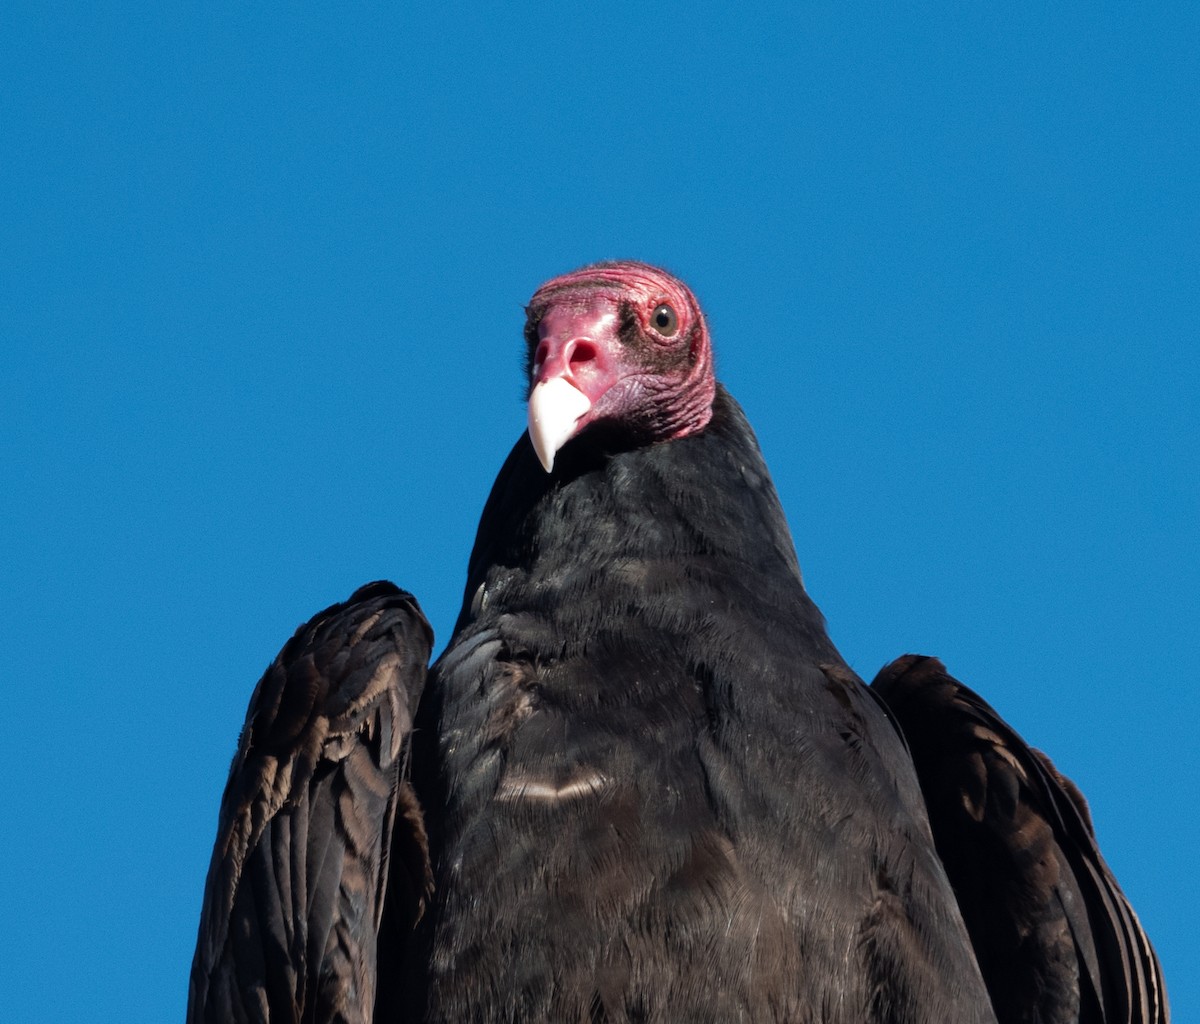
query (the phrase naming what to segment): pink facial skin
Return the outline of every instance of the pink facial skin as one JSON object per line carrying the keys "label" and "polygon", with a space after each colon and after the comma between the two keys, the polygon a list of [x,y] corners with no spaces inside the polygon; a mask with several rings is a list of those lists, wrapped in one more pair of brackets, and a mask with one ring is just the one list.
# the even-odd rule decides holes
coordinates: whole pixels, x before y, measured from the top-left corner
{"label": "pink facial skin", "polygon": [[[715,388],[710,341],[704,318],[692,293],[681,281],[659,269],[633,261],[597,264],[551,280],[535,293],[529,307],[528,337],[533,348],[531,364],[531,434],[537,448],[540,436],[534,433],[534,419],[539,418],[542,461],[551,464],[557,447],[602,419],[622,426],[641,443],[664,441],[697,432],[709,423]],[[553,379],[567,383],[586,399],[562,403],[542,401],[539,390],[564,394],[562,387],[542,388]]]}

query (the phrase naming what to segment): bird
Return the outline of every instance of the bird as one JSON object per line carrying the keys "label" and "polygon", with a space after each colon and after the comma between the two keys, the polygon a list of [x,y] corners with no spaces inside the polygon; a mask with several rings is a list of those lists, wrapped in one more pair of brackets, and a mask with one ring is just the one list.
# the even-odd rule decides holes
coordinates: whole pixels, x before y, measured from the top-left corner
{"label": "bird", "polygon": [[502,465],[481,515],[453,637],[431,667],[432,632],[414,596],[385,580],[367,585],[299,627],[255,688],[221,803],[189,982],[188,1021],[501,1022],[1167,1022],[1163,974],[1147,936],[1099,851],[1086,803],[1075,786],[936,659],[907,654],[866,684],[840,655],[804,585],[788,524],[750,424],[715,374],[709,326],[694,294],[678,277],[652,265],[626,259],[591,264],[543,283],[525,309],[528,426]]}

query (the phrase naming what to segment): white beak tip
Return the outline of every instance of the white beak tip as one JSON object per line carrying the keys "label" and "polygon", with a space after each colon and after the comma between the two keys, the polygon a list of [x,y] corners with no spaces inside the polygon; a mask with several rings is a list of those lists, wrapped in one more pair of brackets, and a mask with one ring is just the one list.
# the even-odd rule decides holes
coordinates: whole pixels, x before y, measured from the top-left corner
{"label": "white beak tip", "polygon": [[591,409],[591,401],[578,389],[563,377],[553,377],[537,384],[531,393],[528,405],[528,429],[530,438],[540,462],[548,473],[552,471],[556,452],[575,434],[578,420]]}

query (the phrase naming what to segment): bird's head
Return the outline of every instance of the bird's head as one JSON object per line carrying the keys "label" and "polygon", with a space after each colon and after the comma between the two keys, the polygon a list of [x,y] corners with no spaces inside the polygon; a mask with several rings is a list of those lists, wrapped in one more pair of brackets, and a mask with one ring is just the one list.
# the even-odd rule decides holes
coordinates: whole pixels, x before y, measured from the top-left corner
{"label": "bird's head", "polygon": [[711,419],[715,387],[710,339],[702,312],[689,287],[663,270],[633,260],[596,263],[546,282],[536,291],[527,308],[526,338],[528,343],[529,433],[537,455],[548,472],[552,470],[555,454],[565,443],[594,424],[605,424],[641,444],[683,437],[701,430]]}

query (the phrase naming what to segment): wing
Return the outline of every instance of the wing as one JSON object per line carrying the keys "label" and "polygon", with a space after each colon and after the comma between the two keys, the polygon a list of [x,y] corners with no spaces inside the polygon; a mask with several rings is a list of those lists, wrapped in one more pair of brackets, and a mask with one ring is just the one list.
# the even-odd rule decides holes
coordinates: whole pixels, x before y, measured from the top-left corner
{"label": "wing", "polygon": [[953,886],[1000,1022],[1166,1022],[1169,1018],[1161,970],[1147,936],[1100,853],[1086,804],[1078,789],[1041,753],[1028,746],[981,697],[951,677],[937,659],[908,655],[883,668],[872,685],[898,721],[909,744],[928,809],[937,848]]}
{"label": "wing", "polygon": [[216,844],[208,875],[189,989],[188,1023],[247,1021],[368,1021],[375,995],[375,951],[390,861],[393,893],[408,894],[407,914],[418,916],[430,882],[427,846],[416,799],[402,773],[432,641],[431,629],[412,596],[383,581],[359,589],[347,602],[327,608],[298,630],[266,672],[254,692],[221,804]]}

